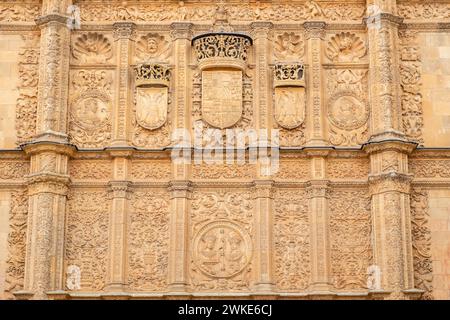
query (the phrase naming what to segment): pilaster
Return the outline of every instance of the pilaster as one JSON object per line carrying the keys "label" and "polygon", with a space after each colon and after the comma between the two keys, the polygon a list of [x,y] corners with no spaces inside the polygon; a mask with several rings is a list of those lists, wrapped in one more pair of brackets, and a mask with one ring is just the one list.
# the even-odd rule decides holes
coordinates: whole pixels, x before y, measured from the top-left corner
{"label": "pilaster", "polygon": [[131,22],[118,22],[113,25],[114,31],[114,37],[118,44],[117,66],[118,70],[117,79],[117,86],[118,98],[114,113],[116,116],[114,121],[112,146],[125,146],[129,145],[129,139],[128,134],[130,126],[129,117],[127,117],[127,113],[131,104],[131,70],[130,72],[131,54],[130,56],[132,42],[134,40],[136,25]]}
{"label": "pilaster", "polygon": [[369,177],[369,187],[372,200],[372,222],[373,264],[381,270],[381,291],[389,293],[388,299],[403,299],[412,298],[420,292],[414,288],[414,277],[411,228],[410,194],[412,175],[408,173],[408,156],[415,148],[417,144],[399,141],[388,141],[376,143],[370,143],[364,146],[364,150],[370,155],[371,169]]}
{"label": "pilaster", "polygon": [[326,158],[329,152],[328,150],[312,149],[307,149],[307,153],[311,158],[311,166],[312,178],[307,184],[307,196],[309,200],[310,208],[310,223],[311,245],[311,284],[309,289],[319,296],[332,294],[331,276],[331,261],[330,254],[331,252],[329,222],[329,203],[330,187],[329,182],[326,178]]}
{"label": "pilaster", "polygon": [[188,279],[188,231],[190,211],[191,204],[192,186],[190,181],[185,181],[180,180],[171,182],[168,191],[170,192],[171,202],[170,231],[169,265],[168,280],[168,290],[173,294],[182,294],[187,291]]}
{"label": "pilaster", "polygon": [[257,21],[259,22],[253,22],[250,27],[254,42],[254,49],[256,69],[254,92],[255,109],[255,116],[257,120],[257,129],[267,129],[272,127],[271,109],[272,100],[268,93],[272,92],[270,70],[269,66],[270,56],[270,42],[273,25],[271,22]]}
{"label": "pilaster", "polygon": [[308,100],[306,113],[308,118],[307,119],[308,132],[306,144],[310,146],[324,146],[328,144],[325,137],[325,118],[323,90],[324,86],[324,82],[322,74],[323,45],[322,44],[325,38],[325,33],[326,23],[321,21],[310,21],[304,23],[307,45],[309,53],[307,56],[307,62],[308,66],[307,73],[309,90],[310,92]]}
{"label": "pilaster", "polygon": [[254,189],[256,201],[255,212],[255,253],[256,257],[255,276],[255,285],[254,290],[258,292],[258,294],[268,294],[273,291],[274,283],[273,275],[274,271],[272,245],[273,247],[273,209],[274,187],[274,181],[266,179],[264,180],[258,180],[254,181]]}
{"label": "pilaster", "polygon": [[109,184],[109,190],[112,203],[112,208],[110,214],[110,220],[109,253],[108,276],[105,290],[110,291],[121,292],[125,290],[127,285],[126,271],[127,259],[127,225],[132,183],[129,179],[128,174],[130,166],[130,162],[129,158],[133,152],[126,150],[118,150],[110,149],[109,152],[113,159],[113,179]]}

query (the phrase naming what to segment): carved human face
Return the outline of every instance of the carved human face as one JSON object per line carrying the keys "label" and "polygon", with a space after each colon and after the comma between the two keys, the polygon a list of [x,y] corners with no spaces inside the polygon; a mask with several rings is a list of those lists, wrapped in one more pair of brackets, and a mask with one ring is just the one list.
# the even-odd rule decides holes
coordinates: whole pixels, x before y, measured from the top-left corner
{"label": "carved human face", "polygon": [[158,49],[158,45],[156,39],[154,38],[149,38],[147,41],[147,49],[149,53],[154,54],[156,53]]}
{"label": "carved human face", "polygon": [[209,250],[213,250],[215,248],[215,244],[217,239],[215,236],[211,235],[204,237],[205,247],[205,249]]}

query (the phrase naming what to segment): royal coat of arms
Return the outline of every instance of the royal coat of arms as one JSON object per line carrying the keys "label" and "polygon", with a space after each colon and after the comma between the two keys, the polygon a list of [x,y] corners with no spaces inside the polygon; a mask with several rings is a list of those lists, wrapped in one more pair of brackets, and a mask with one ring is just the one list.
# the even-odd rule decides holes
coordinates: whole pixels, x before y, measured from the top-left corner
{"label": "royal coat of arms", "polygon": [[136,94],[136,119],[138,124],[144,128],[150,130],[154,130],[163,126],[167,122],[168,108],[168,87],[138,87]]}
{"label": "royal coat of arms", "polygon": [[204,121],[214,127],[222,129],[231,127],[237,123],[242,117],[243,107],[242,99],[243,95],[242,72],[230,70],[209,70],[202,73],[202,116]]}
{"label": "royal coat of arms", "polygon": [[277,123],[282,127],[288,129],[293,129],[298,127],[304,122],[305,118],[305,106],[306,100],[304,87],[279,87],[275,89],[275,109],[274,116]]}

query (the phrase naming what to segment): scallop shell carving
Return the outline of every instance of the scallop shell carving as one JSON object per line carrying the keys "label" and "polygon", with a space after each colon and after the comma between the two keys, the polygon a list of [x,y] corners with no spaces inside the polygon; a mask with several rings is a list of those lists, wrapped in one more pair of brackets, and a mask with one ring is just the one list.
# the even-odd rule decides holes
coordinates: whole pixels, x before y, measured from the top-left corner
{"label": "scallop shell carving", "polygon": [[73,45],[72,54],[75,59],[81,63],[104,63],[111,59],[113,53],[112,49],[112,45],[108,38],[101,34],[97,33],[88,33],[82,35],[76,39]]}
{"label": "scallop shell carving", "polygon": [[326,52],[329,59],[334,62],[357,62],[366,55],[367,50],[366,45],[362,39],[356,35],[349,32],[343,32],[336,35],[330,39]]}

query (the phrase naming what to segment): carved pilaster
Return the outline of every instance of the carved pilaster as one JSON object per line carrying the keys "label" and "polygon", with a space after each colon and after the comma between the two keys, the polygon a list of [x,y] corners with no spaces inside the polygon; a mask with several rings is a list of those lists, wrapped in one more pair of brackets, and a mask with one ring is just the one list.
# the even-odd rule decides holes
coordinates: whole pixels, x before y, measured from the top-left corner
{"label": "carved pilaster", "polygon": [[29,193],[29,207],[25,269],[24,292],[17,292],[18,297],[25,292],[27,297],[34,299],[47,299],[48,291],[59,291],[64,289],[63,279],[64,271],[63,257],[64,245],[64,229],[66,205],[66,197],[70,181],[67,168],[68,160],[74,150],[70,147],[64,145],[48,143],[39,143],[23,146],[24,150],[31,158],[30,173],[27,178]]}
{"label": "carved pilaster", "polygon": [[255,114],[257,121],[257,127],[261,129],[266,129],[272,127],[271,107],[272,103],[272,99],[269,99],[269,93],[272,92],[272,88],[270,84],[270,71],[269,64],[270,58],[269,53],[271,32],[273,28],[273,24],[270,22],[254,22],[251,24],[252,34],[254,39],[254,43],[256,71],[254,96],[254,100],[259,108],[255,108]]}
{"label": "carved pilaster", "polygon": [[311,281],[310,290],[323,294],[329,294],[332,288],[331,285],[330,234],[329,229],[329,197],[330,190],[329,181],[325,180],[326,176],[325,156],[329,153],[323,150],[310,150],[306,152],[311,156],[312,180],[308,182],[307,189],[307,194],[310,204],[311,251],[311,270],[312,274]]}
{"label": "carved pilaster", "polygon": [[172,181],[168,190],[170,192],[171,202],[170,231],[169,263],[168,282],[168,288],[171,293],[181,293],[186,292],[188,283],[188,268],[187,264],[188,258],[188,226],[191,207],[190,203],[192,191],[191,181]]}
{"label": "carved pilaster", "polygon": [[261,293],[270,293],[273,289],[274,283],[273,274],[274,276],[272,251],[273,235],[273,203],[274,193],[273,180],[256,180],[254,188],[256,201],[255,222],[256,242],[255,247],[256,263],[255,278],[256,276],[255,290]]}
{"label": "carved pilaster", "polygon": [[309,126],[308,132],[307,145],[318,146],[327,145],[325,137],[325,113],[322,106],[324,105],[322,88],[324,87],[324,83],[322,75],[322,44],[325,37],[326,22],[316,21],[304,22],[305,33],[309,52],[307,59],[308,68],[307,73],[310,90],[309,99],[306,112],[307,116],[307,126]]}
{"label": "carved pilaster", "polygon": [[408,172],[408,155],[415,149],[416,143],[392,142],[374,143],[365,145],[364,150],[370,154],[371,164],[371,172],[369,176],[369,186],[372,202],[372,208],[373,264],[381,270],[381,290],[390,293],[389,299],[400,299],[413,298],[418,292],[414,287],[414,275],[411,230],[410,193],[412,176]]}
{"label": "carved pilaster", "polygon": [[114,24],[114,37],[118,44],[118,53],[117,57],[118,73],[117,89],[118,95],[117,105],[115,107],[115,118],[113,132],[113,137],[112,146],[125,146],[129,144],[128,134],[130,125],[129,121],[129,117],[127,117],[127,112],[131,103],[131,88],[130,84],[131,80],[131,73],[130,68],[131,58],[130,54],[132,41],[134,40],[136,25],[130,22],[119,22]]}
{"label": "carved pilaster", "polygon": [[370,82],[371,128],[371,141],[378,141],[395,138],[403,138],[405,134],[401,132],[401,110],[398,47],[398,27],[402,20],[400,17],[395,16],[396,10],[396,1],[391,0],[387,1],[375,1],[368,3],[368,16],[365,20],[368,28],[369,48],[369,56],[370,70],[369,74]]}
{"label": "carved pilaster", "polygon": [[70,32],[65,14],[67,6],[71,4],[71,1],[52,1],[48,0],[43,2],[42,16],[36,19],[36,23],[41,29],[41,38],[39,68],[38,102],[37,123],[37,140],[48,140],[63,143],[67,141],[67,109],[68,87],[69,62],[70,42]]}

